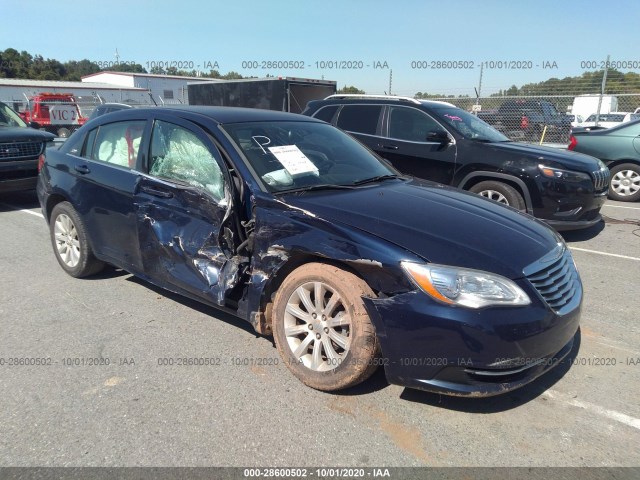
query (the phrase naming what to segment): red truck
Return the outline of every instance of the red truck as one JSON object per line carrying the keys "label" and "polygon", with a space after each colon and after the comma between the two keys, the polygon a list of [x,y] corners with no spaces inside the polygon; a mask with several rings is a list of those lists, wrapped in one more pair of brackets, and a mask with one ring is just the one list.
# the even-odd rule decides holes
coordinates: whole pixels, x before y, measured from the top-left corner
{"label": "red truck", "polygon": [[72,94],[64,93],[41,93],[29,98],[26,110],[20,113],[21,118],[33,127],[45,130],[64,138],[68,137],[72,132],[87,121],[87,118],[82,115],[75,98]]}

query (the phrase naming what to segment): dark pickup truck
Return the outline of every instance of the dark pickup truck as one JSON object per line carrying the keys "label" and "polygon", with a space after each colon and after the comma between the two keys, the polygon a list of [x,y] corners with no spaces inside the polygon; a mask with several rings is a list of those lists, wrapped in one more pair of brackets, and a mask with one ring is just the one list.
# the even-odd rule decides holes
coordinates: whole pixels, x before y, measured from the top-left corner
{"label": "dark pickup truck", "polygon": [[20,117],[17,113],[4,103],[0,102],[0,193],[34,189],[36,185],[38,172],[38,162],[43,162],[47,143],[53,141],[55,135],[29,127]]}
{"label": "dark pickup truck", "polygon": [[523,99],[525,100],[506,100],[498,109],[491,111],[479,112],[478,117],[491,125],[512,139],[517,140],[540,141],[544,131],[544,139],[553,140],[564,143],[568,140],[571,128],[571,121],[569,116],[560,114],[552,103],[542,100]]}

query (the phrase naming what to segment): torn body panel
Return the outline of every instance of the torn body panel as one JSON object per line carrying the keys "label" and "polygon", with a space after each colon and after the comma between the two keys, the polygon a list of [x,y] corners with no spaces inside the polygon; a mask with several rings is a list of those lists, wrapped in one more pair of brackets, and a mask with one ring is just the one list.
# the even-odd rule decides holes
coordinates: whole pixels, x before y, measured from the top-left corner
{"label": "torn body panel", "polygon": [[140,183],[153,184],[156,193],[162,185],[164,197],[148,194],[149,189],[141,188],[136,197],[136,209],[138,221],[138,237],[144,270],[147,276],[162,284],[167,284],[201,297],[219,306],[225,306],[228,293],[238,285],[242,271],[248,263],[248,258],[235,255],[233,243],[238,240],[231,228],[225,226],[231,215],[232,205],[229,201],[217,203],[210,196],[191,187],[181,188],[152,179],[144,178]]}
{"label": "torn body panel", "polygon": [[255,228],[252,238],[253,249],[248,273],[250,278],[238,307],[238,314],[249,321],[258,332],[264,333],[269,331],[269,319],[263,315],[281,279],[279,275],[284,268],[285,273],[305,262],[319,260],[346,266],[364,279],[373,290],[385,296],[413,289],[399,267],[399,260],[416,256],[391,245],[381,252],[380,244],[368,234],[356,232],[339,224],[328,222],[297,208],[291,207],[284,200],[255,196],[254,209]]}

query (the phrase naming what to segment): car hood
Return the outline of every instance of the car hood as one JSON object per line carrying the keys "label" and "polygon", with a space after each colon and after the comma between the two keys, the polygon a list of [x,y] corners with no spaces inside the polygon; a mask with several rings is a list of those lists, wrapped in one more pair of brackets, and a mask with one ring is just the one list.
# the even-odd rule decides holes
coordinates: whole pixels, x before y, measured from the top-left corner
{"label": "car hood", "polygon": [[0,127],[0,142],[17,141],[52,141],[56,136],[48,132],[37,130],[32,128],[20,127]]}
{"label": "car hood", "polygon": [[[485,144],[496,150],[506,152],[511,155],[524,157],[529,159],[534,157],[538,162],[549,166],[563,168],[589,173],[599,170],[600,166],[598,160],[591,156],[562,149],[518,142],[496,142]],[[548,165],[552,162],[558,165]]]}
{"label": "car hood", "polygon": [[513,279],[523,277],[522,269],[541,258],[561,242],[560,237],[546,225],[530,216],[478,196],[430,182],[412,179],[407,181],[395,180],[386,181],[380,184],[350,190],[310,192],[282,197],[283,201],[293,207],[306,210],[327,221],[347,225],[369,233],[410,251],[430,262],[476,269],[494,272]]}

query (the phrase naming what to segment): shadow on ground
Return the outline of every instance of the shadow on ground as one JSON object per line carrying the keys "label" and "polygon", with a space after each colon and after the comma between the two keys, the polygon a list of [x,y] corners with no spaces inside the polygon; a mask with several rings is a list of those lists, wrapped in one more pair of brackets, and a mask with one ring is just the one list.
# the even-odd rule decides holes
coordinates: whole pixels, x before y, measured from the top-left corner
{"label": "shadow on ground", "polygon": [[478,398],[455,397],[442,395],[410,389],[405,389],[401,395],[402,399],[418,403],[469,413],[482,413],[486,414],[502,412],[518,407],[535,399],[552,387],[568,372],[579,351],[581,340],[581,333],[579,329],[575,338],[573,347],[569,354],[553,369],[549,371],[528,385],[511,392],[492,397]]}
{"label": "shadow on ground", "polygon": [[577,242],[582,242],[590,240],[596,237],[599,233],[603,231],[606,225],[604,221],[601,221],[591,227],[585,229],[564,231],[559,232],[566,242],[576,243]]}

